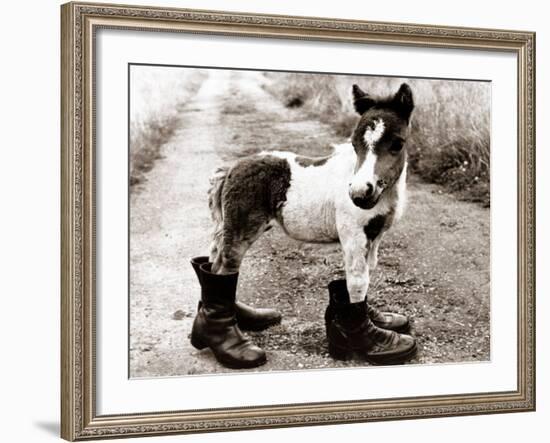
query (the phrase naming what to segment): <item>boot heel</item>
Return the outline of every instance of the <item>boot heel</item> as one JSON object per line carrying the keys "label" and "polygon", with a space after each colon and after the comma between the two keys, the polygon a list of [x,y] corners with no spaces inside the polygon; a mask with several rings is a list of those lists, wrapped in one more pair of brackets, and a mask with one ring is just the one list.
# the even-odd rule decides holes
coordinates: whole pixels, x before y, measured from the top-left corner
{"label": "boot heel", "polygon": [[207,344],[205,343],[199,338],[193,335],[191,335],[191,337],[190,341],[193,347],[194,347],[198,350],[201,350],[207,347]]}
{"label": "boot heel", "polygon": [[349,360],[352,356],[352,352],[344,348],[340,347],[339,347],[331,343],[330,342],[328,348],[329,354],[333,359],[340,360],[344,360],[342,361]]}

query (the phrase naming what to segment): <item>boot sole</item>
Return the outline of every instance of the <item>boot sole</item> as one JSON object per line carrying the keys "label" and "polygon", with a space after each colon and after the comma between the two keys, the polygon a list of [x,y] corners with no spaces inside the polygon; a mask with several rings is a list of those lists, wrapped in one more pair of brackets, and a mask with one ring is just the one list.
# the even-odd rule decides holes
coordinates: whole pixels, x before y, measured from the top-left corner
{"label": "boot sole", "polygon": [[238,362],[226,360],[222,357],[218,356],[216,352],[206,344],[199,339],[192,336],[190,341],[191,341],[192,346],[198,350],[202,350],[208,347],[212,352],[216,359],[221,365],[230,369],[248,369],[258,367],[263,365],[267,362],[267,358],[265,356],[261,359],[255,361],[245,362]]}
{"label": "boot sole", "polygon": [[408,350],[398,354],[379,356],[380,357],[366,355],[357,351],[334,346],[329,343],[329,354],[333,359],[344,361],[350,360],[357,356],[360,359],[364,360],[373,365],[393,365],[402,364],[414,357],[417,353],[417,347],[416,343]]}
{"label": "boot sole", "polygon": [[218,358],[218,356],[213,352],[218,362],[224,366],[230,369],[249,369],[261,366],[267,362],[267,358],[265,356],[261,359],[244,364],[241,362],[224,361],[223,359]]}
{"label": "boot sole", "polygon": [[417,355],[417,346],[415,342],[415,345],[410,349],[402,353],[388,357],[382,356],[378,357],[374,357],[367,355],[366,360],[370,363],[374,365],[397,365],[405,363]]}

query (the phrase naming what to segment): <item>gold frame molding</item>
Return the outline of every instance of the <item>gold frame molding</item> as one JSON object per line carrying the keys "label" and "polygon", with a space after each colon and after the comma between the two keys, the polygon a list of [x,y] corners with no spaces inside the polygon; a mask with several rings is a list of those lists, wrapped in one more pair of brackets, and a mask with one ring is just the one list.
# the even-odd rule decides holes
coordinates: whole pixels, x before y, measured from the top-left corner
{"label": "gold frame molding", "polygon": [[[62,266],[61,285],[61,436],[70,441],[102,438],[281,427],[527,411],[535,411],[535,34],[530,32],[371,22],[349,20],[195,10],[72,2],[61,6],[61,141],[61,262]],[[94,119],[93,68],[94,32],[104,27],[122,29],[198,33],[279,38],[475,49],[516,53],[518,61],[518,364],[518,382],[516,391],[472,394],[290,405],[98,416],[95,407],[94,327],[95,267]]]}

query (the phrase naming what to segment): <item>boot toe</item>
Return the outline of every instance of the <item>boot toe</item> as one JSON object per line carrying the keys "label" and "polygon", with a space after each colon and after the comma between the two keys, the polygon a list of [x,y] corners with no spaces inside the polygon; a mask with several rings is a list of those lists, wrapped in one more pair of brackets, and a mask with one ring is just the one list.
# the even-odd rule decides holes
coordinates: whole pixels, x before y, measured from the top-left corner
{"label": "boot toe", "polygon": [[417,351],[417,346],[415,338],[409,335],[405,334],[398,334],[399,337],[396,345],[388,355],[388,359],[387,364],[400,364],[405,362],[411,359],[416,355]]}
{"label": "boot toe", "polygon": [[373,321],[376,326],[389,330],[392,330],[398,332],[405,332],[410,329],[410,325],[408,317],[404,315],[395,313],[386,312],[382,312],[380,318],[374,319]]}
{"label": "boot toe", "polygon": [[404,315],[400,314],[394,314],[396,313],[392,314],[392,318],[395,332],[396,331],[405,331],[411,328],[410,327],[410,326],[408,317]]}
{"label": "boot toe", "polygon": [[266,353],[260,348],[247,341],[243,346],[234,347],[225,351],[226,352],[221,353],[217,350],[213,350],[218,361],[223,365],[232,369],[247,369],[261,366],[267,362]]}
{"label": "boot toe", "polygon": [[236,313],[239,326],[242,330],[255,331],[260,331],[277,324],[281,322],[282,316],[279,312],[274,309],[266,308],[254,308],[241,302],[236,302]]}
{"label": "boot toe", "polygon": [[282,314],[276,310],[274,309],[266,309],[266,316],[269,317],[270,321],[273,323],[280,323],[282,319]]}
{"label": "boot toe", "polygon": [[267,361],[265,351],[257,346],[253,345],[248,347],[241,355],[241,360],[243,364],[249,367],[254,367],[262,365]]}
{"label": "boot toe", "polygon": [[405,334],[400,334],[399,336],[399,340],[397,348],[404,351],[409,351],[416,348],[416,340],[412,336]]}
{"label": "boot toe", "polygon": [[377,346],[367,353],[367,360],[372,363],[378,365],[390,365],[401,364],[413,358],[417,352],[416,340],[412,336],[404,334],[399,334],[395,332],[391,332],[394,336],[391,344],[387,344],[384,346]]}
{"label": "boot toe", "polygon": [[270,309],[264,308],[266,309],[259,309],[262,314],[263,319],[264,327],[265,328],[281,323],[282,319],[282,314],[276,310],[274,309]]}

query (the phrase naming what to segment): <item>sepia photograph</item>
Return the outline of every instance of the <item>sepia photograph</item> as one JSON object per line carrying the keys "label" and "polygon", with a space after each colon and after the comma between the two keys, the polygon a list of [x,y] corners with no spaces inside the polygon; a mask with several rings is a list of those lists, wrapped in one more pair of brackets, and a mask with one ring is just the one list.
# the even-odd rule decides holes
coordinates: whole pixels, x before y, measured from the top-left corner
{"label": "sepia photograph", "polygon": [[287,371],[409,364],[416,365],[487,362],[491,360],[490,225],[491,81],[468,79],[404,78],[368,74],[269,71],[183,66],[132,64],[128,66],[129,184],[129,378],[173,377],[256,371]]}
{"label": "sepia photograph", "polygon": [[69,441],[252,430],[330,425],[381,423],[380,439],[394,431],[382,422],[430,418],[533,412],[536,408],[536,139],[536,29],[521,31],[503,22],[465,18],[459,28],[452,20],[414,21],[400,10],[393,18],[369,14],[320,11],[242,11],[71,2],[61,6],[60,63],[61,84],[60,243],[60,362],[61,436]]}

